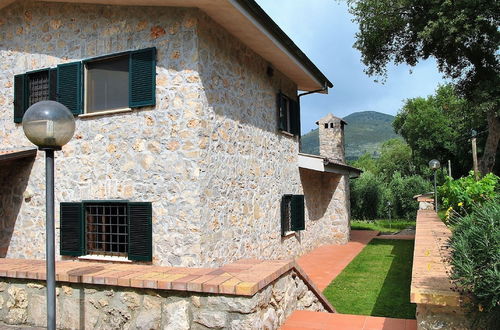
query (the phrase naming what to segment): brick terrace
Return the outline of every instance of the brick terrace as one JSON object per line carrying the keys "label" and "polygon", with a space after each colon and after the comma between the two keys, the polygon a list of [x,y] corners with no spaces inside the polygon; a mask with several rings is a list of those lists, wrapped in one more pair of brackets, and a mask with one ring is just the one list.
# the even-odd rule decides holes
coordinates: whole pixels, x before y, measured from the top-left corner
{"label": "brick terrace", "polygon": [[[326,309],[332,312],[334,309],[305,273],[294,261],[284,260],[263,261],[255,259],[243,259],[216,269],[212,268],[189,268],[123,264],[114,264],[94,262],[70,261],[56,261],[56,280],[60,282],[83,283],[89,284],[165,290],[199,292],[217,294],[252,296],[259,291],[289,271],[294,270],[317,296]],[[46,280],[45,262],[41,260],[11,259],[0,259],[0,277],[39,280]]]}

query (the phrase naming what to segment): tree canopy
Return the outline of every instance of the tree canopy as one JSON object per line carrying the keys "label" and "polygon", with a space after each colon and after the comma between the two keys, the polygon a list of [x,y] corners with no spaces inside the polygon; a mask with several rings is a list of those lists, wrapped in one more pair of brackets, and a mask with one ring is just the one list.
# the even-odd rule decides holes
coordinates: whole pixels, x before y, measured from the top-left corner
{"label": "tree canopy", "polygon": [[500,2],[488,0],[435,1],[427,0],[347,0],[350,10],[359,26],[359,31],[356,36],[355,48],[360,50],[367,74],[386,77],[388,63],[415,65],[422,59],[433,57],[437,60],[439,70],[447,77],[453,79],[458,91],[468,102],[467,111],[477,113],[487,118],[488,126],[488,137],[485,142],[480,166],[483,173],[492,170],[495,163],[495,157],[500,138],[500,117],[499,108],[500,82],[499,73],[500,69],[499,58],[500,32],[499,28],[500,14]]}

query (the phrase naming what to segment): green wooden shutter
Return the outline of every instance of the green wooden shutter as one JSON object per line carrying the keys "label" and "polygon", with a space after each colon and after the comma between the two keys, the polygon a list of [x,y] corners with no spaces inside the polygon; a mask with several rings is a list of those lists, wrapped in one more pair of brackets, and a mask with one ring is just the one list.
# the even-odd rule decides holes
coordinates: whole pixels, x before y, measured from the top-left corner
{"label": "green wooden shutter", "polygon": [[154,106],[156,102],[156,48],[150,48],[141,50],[130,52],[129,85],[129,104],[130,108],[148,106]]}
{"label": "green wooden shutter", "polygon": [[278,124],[278,126],[279,130],[284,131],[288,130],[287,129],[287,113],[285,108],[286,100],[286,96],[284,96],[281,92],[277,94]]}
{"label": "green wooden shutter", "polygon": [[78,115],[82,113],[83,104],[82,99],[82,62],[74,62],[58,65],[57,68],[57,101],[66,106],[74,115]]}
{"label": "green wooden shutter", "polygon": [[290,121],[291,123],[290,132],[294,135],[300,136],[300,107],[298,102],[293,100],[290,100],[290,112],[291,116]]}
{"label": "green wooden shutter", "polygon": [[305,230],[305,214],[304,199],[304,195],[293,195],[291,201],[291,230],[294,231]]}
{"label": "green wooden shutter", "polygon": [[60,204],[60,254],[68,256],[79,256],[83,255],[85,250],[84,245],[85,240],[84,237],[83,203],[63,203]]}
{"label": "green wooden shutter", "polygon": [[128,257],[130,260],[141,261],[152,261],[152,204],[149,202],[129,202],[129,246]]}
{"label": "green wooden shutter", "polygon": [[14,123],[21,123],[26,109],[27,109],[27,102],[26,79],[26,74],[14,75]]}

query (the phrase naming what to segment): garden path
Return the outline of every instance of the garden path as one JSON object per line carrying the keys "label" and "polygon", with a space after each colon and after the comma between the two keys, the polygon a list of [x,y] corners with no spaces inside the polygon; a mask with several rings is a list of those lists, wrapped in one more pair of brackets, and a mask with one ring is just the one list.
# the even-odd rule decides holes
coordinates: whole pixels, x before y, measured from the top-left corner
{"label": "garden path", "polygon": [[[376,231],[362,230],[351,230],[351,239],[346,245],[330,245],[322,246],[301,257],[297,261],[298,265],[303,269],[310,279],[320,290],[324,290],[340,273],[361,251],[369,242],[380,233]],[[335,313],[327,313],[307,311],[295,311],[286,321],[280,329],[285,330],[312,329],[321,330],[334,329],[343,330],[416,330],[416,320],[410,320],[368,316],[360,315],[351,315]],[[411,238],[403,236],[398,239],[409,239]]]}

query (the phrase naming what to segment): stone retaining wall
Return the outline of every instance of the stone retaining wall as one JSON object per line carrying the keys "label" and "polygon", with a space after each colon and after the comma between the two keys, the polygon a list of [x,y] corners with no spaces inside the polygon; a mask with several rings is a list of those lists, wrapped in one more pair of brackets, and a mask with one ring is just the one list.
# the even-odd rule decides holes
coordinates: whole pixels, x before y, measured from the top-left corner
{"label": "stone retaining wall", "polygon": [[446,329],[470,329],[470,324],[462,306],[462,300],[459,293],[451,289],[453,286],[448,276],[449,265],[446,261],[449,255],[447,241],[451,234],[450,230],[439,218],[435,211],[427,209],[427,205],[422,203],[429,203],[433,201],[423,197],[419,197],[420,206],[425,208],[418,211],[416,222],[415,246],[413,262],[411,290],[410,296],[412,302],[417,304],[416,320],[418,329],[423,330]]}
{"label": "stone retaining wall", "polygon": [[[58,283],[57,292],[57,309],[58,327],[64,329],[152,329],[277,329],[294,310],[327,311],[315,295],[294,271],[290,271],[258,293],[250,297],[156,290],[138,289],[69,283]],[[0,321],[6,324],[17,325],[46,326],[45,293],[45,282],[19,279],[10,279],[0,278]]]}

